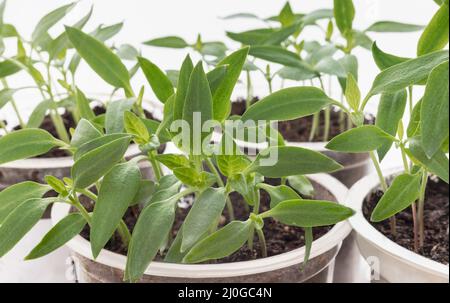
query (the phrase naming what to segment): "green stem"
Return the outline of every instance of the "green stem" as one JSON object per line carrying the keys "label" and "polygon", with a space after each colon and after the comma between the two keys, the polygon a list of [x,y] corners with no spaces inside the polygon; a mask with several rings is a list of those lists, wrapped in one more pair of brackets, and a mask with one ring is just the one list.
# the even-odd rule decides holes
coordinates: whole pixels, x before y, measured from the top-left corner
{"label": "green stem", "polygon": [[[211,171],[216,177],[217,182],[220,187],[225,187],[225,185],[218,171],[215,166],[209,158],[205,157],[205,160],[208,167]],[[229,215],[229,220],[232,221],[235,219],[234,208],[232,203],[231,200],[227,194],[227,199],[226,203]]]}
{"label": "green stem", "polygon": [[[377,158],[373,150],[369,153],[372,161],[374,165],[380,182],[382,189],[383,193],[387,192],[388,187],[385,179],[382,173],[382,171]],[[396,220],[395,216],[394,216],[390,218],[391,231],[392,235],[396,236]]]}
{"label": "green stem", "polygon": [[329,140],[330,123],[331,119],[331,111],[330,107],[327,107],[325,110],[325,119],[324,130],[323,141],[326,142]]}
{"label": "green stem", "polygon": [[413,86],[409,86],[408,88],[409,96],[408,101],[409,107],[409,111],[410,115],[412,115],[413,109]]}
{"label": "green stem", "polygon": [[126,224],[123,220],[121,220],[117,229],[117,231],[119,234],[122,240],[123,246],[126,247],[127,247],[131,240],[131,234]]}
{"label": "green stem", "polygon": [[256,228],[256,232],[258,236],[261,248],[262,257],[265,258],[268,256],[267,253],[267,248],[266,241],[263,230],[262,229]]}
{"label": "green stem", "polygon": [[251,106],[251,102],[253,97],[252,87],[252,83],[250,73],[249,71],[246,72],[247,88],[247,92],[246,105],[246,109],[247,109]]}
{"label": "green stem", "polygon": [[419,243],[420,247],[423,247],[425,239],[424,238],[424,212],[425,194],[428,178],[428,172],[424,169],[422,173],[422,178],[420,192],[418,206],[418,212],[419,232]]}
{"label": "green stem", "polygon": [[318,112],[314,114],[313,117],[312,125],[309,138],[309,141],[312,141],[314,138],[317,132],[319,123],[320,116],[320,112]]}
{"label": "green stem", "polygon": [[[17,117],[19,121],[19,123],[22,129],[26,128],[26,125],[24,121],[21,116],[14,98],[11,95],[10,102]],[[1,81],[5,89],[8,89],[9,87],[7,80],[3,78]]]}
{"label": "green stem", "polygon": [[150,151],[148,154],[148,157],[153,169],[155,175],[156,181],[158,181],[160,180],[162,176],[162,172],[161,167],[157,161],[156,162],[154,151]]}
{"label": "green stem", "polygon": [[91,217],[87,211],[80,202],[75,193],[70,199],[73,205],[80,213],[87,222],[90,227],[92,227],[92,221]]}

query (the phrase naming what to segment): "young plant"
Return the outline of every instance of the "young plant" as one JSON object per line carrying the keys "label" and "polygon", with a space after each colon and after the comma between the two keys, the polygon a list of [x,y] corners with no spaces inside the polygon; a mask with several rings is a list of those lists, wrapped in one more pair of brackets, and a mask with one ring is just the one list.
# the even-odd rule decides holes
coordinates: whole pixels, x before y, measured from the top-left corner
{"label": "young plant", "polygon": [[[58,25],[65,16],[76,6],[75,2],[58,8],[50,12],[40,19],[34,30],[30,39],[24,38],[13,25],[4,22],[3,15],[6,4],[6,0],[0,4],[0,79],[3,87],[0,91],[0,109],[10,103],[19,122],[19,126],[22,130],[40,127],[48,113],[54,125],[58,138],[68,144],[71,136],[66,127],[60,113],[62,109],[71,114],[76,124],[82,117],[96,123],[104,118],[96,117],[89,104],[90,100],[80,91],[76,84],[76,74],[81,58],[78,53],[72,54],[72,50],[78,41],[74,41],[69,32],[64,31],[55,37],[50,36],[48,32]],[[28,119],[20,112],[18,104],[21,100],[16,100],[14,95],[24,89],[37,91],[42,99],[40,103],[36,106]],[[121,22],[110,26],[99,25],[90,35],[103,42],[111,38],[119,32],[123,25]],[[34,83],[32,86],[10,87],[9,78],[20,72],[27,72]],[[117,53],[124,59],[135,60],[137,51],[130,46],[124,45],[117,49]],[[74,30],[80,30],[85,27],[92,15],[93,9],[92,7],[87,14],[72,26]],[[127,83],[115,82],[105,76],[105,81],[113,85],[116,89],[127,85]],[[2,120],[0,125],[4,133],[9,133],[12,128],[7,128]],[[4,46],[16,42],[17,50],[13,50]],[[128,75],[128,71],[124,68],[121,74]],[[132,69],[129,74],[134,74]]]}
{"label": "young plant", "polygon": [[[78,234],[86,224],[90,227],[91,254],[96,258],[114,233],[118,232],[128,252],[124,280],[137,281],[159,253],[165,262],[192,264],[221,259],[235,252],[245,245],[252,247],[255,236],[260,243],[262,258],[267,256],[263,221],[272,218],[284,224],[304,228],[306,246],[305,263],[308,259],[313,240],[312,231],[315,227],[333,225],[351,216],[354,211],[335,202],[311,200],[302,196],[311,195],[311,186],[305,174],[334,171],[342,167],[335,161],[319,153],[302,148],[282,146],[282,137],[273,145],[262,151],[252,160],[237,149],[234,136],[224,130],[221,143],[209,144],[214,127],[226,124],[230,106],[230,96],[245,62],[249,50],[245,48],[224,57],[228,72],[217,78],[213,70],[206,74],[201,63],[194,65],[188,55],[181,68],[175,91],[168,78],[155,64],[144,58],[139,58],[140,65],[156,95],[164,105],[164,120],[156,125],[132,112],[134,105],[116,115],[111,122],[114,128],[98,128],[85,119],[80,120],[70,145],[64,145],[43,130],[30,129],[23,132],[21,139],[11,134],[0,139],[0,143],[11,147],[0,155],[4,162],[16,158],[18,149],[22,158],[35,154],[38,145],[40,154],[48,148],[61,146],[73,150],[74,163],[70,177],[59,180],[50,176],[46,178],[48,185],[39,185],[31,182],[17,184],[0,193],[0,244],[0,257],[11,249],[39,219],[46,207],[53,203],[68,203],[77,211],[68,215],[52,228],[26,258],[33,259],[50,253]],[[122,70],[97,40],[72,27],[65,29],[80,54],[100,76],[129,88],[122,74]],[[194,196],[194,201],[175,239],[171,237],[178,201],[187,196]],[[321,94],[319,89],[292,88],[268,96],[269,101],[298,100],[304,94]],[[231,192],[238,192],[243,196],[248,209],[247,218],[241,221],[234,219]],[[141,208],[134,230],[130,231],[122,220],[127,209],[137,205]],[[183,150],[184,154],[157,154],[159,144],[170,140]],[[155,173],[155,181],[143,179],[138,166],[138,162],[149,162]],[[128,160],[123,158],[130,140],[139,145],[144,154]],[[270,210],[261,211],[260,190],[266,191],[271,197]],[[272,108],[262,101],[257,112],[267,127],[270,119],[261,114]],[[94,209],[90,214],[80,201],[81,196],[94,202]],[[265,177],[282,179],[282,186],[270,186],[263,181]],[[42,198],[43,193],[53,188],[59,195],[55,198]],[[277,110],[276,115],[280,120],[290,114],[285,107]],[[42,136],[39,145],[28,144],[28,140],[38,135]],[[226,208],[228,223],[223,226],[219,222]],[[164,175],[161,164],[169,168],[174,174]],[[90,58],[103,58],[101,63],[93,64]],[[322,91],[321,103],[330,102]],[[91,50],[84,53],[83,48]]]}
{"label": "young plant", "polygon": [[[226,32],[228,37],[243,44],[251,46],[250,55],[255,58],[284,66],[272,74],[270,64],[263,69],[252,63],[254,70],[261,71],[268,83],[269,89],[271,93],[273,79],[277,76],[282,79],[282,86],[285,80],[291,80],[302,83],[308,80],[312,86],[314,82],[331,96],[334,78],[339,81],[343,95],[346,89],[345,84],[349,74],[358,80],[358,60],[352,53],[353,49],[359,46],[370,50],[372,46],[372,41],[368,34],[370,32],[405,32],[418,31],[424,27],[420,26],[389,21],[378,21],[363,31],[355,30],[352,25],[355,15],[355,11],[352,0],[335,0],[333,9],[319,9],[306,14],[300,13],[294,13],[288,1],[278,15],[266,19],[262,19],[252,14],[237,14],[226,17],[226,19],[249,18],[262,20],[269,24],[274,22],[279,27],[268,26],[239,33]],[[324,33],[323,38],[312,41],[304,40],[302,33],[309,27],[317,27]],[[324,111],[325,126],[322,136],[323,141],[329,141],[331,107],[326,107]],[[309,141],[319,135],[320,112],[314,115]],[[345,114],[342,110],[340,114],[341,132],[352,126],[351,119],[347,119],[347,125],[345,125]],[[248,89],[251,90],[251,80],[248,73]],[[335,27],[339,30],[340,36],[335,34]],[[328,85],[323,84],[326,76],[328,80]],[[340,58],[335,57],[340,52]]]}
{"label": "young plant", "polygon": [[[326,147],[331,150],[354,153],[369,151],[379,177],[382,190],[384,194],[371,216],[372,221],[377,222],[390,218],[392,226],[392,234],[396,232],[395,215],[411,205],[414,222],[414,247],[417,252],[424,244],[424,214],[425,192],[429,173],[434,174],[447,183],[449,182],[448,138],[449,100],[449,50],[442,50],[448,42],[449,5],[444,1],[421,35],[417,48],[417,58],[404,58],[385,53],[374,44],[372,50],[374,60],[382,71],[375,79],[367,96],[361,101],[358,94],[352,94],[352,115],[356,117],[361,116],[366,105],[373,96],[381,94],[378,110],[376,126],[363,125],[363,119],[355,119],[357,127],[346,132],[332,139]],[[385,179],[379,165],[393,144],[401,151],[405,173],[395,177],[390,186]],[[425,94],[414,103],[413,87],[425,85]],[[409,103],[411,115],[409,124],[406,129],[403,124],[405,109]],[[352,91],[359,90],[353,85]]]}

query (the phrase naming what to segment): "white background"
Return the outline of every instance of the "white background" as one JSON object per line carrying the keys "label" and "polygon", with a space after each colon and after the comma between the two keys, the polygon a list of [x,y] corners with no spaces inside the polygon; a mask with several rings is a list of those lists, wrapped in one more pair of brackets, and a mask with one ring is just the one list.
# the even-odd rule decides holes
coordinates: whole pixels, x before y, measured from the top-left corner
{"label": "white background", "polygon": [[[173,35],[184,37],[188,42],[193,43],[198,33],[202,33],[204,41],[217,40],[225,41],[231,48],[240,47],[225,37],[225,31],[242,31],[263,26],[261,22],[253,20],[222,20],[218,17],[240,12],[249,12],[265,17],[276,15],[284,4],[285,0],[173,0],[155,1],[133,0],[122,1],[102,0],[89,1],[82,0],[62,24],[72,24],[86,14],[91,4],[95,6],[93,17],[86,28],[86,32],[92,30],[100,23],[109,24],[124,21],[125,25],[121,33],[113,39],[116,45],[127,42],[141,49],[144,56],[157,63],[162,69],[178,69],[186,51],[152,48],[141,45],[143,41],[160,36]],[[375,21],[388,20],[419,24],[426,24],[437,9],[437,5],[431,0],[354,0],[357,14],[353,27],[363,30]],[[5,22],[14,24],[23,37],[29,38],[38,20],[49,11],[71,1],[49,0],[8,0]],[[45,281],[55,280],[56,271],[48,270],[44,272],[38,269],[40,263],[24,263],[19,260],[24,256],[22,250],[18,249],[0,262],[0,281],[28,281],[38,279]],[[382,50],[409,58],[415,56],[416,46],[420,33],[406,33],[402,34],[370,34]],[[355,53],[359,57],[360,67],[360,84],[363,95],[367,92],[378,71],[369,52],[358,48]],[[79,69],[78,84],[83,90],[89,92],[109,92],[110,88],[84,65]],[[295,11],[304,13],[320,8],[332,8],[332,0],[292,0],[291,4]],[[29,113],[36,104],[41,101],[37,94],[25,92],[17,96],[18,104],[22,112]],[[21,73],[9,81],[12,87],[28,86],[29,80],[27,74]],[[385,167],[401,165],[397,152],[393,151],[382,164]],[[10,106],[0,110],[0,118],[7,118],[11,123],[15,123]],[[319,34],[316,30],[304,32],[306,39],[314,39]],[[132,82],[136,88],[145,83],[141,74]],[[262,81],[256,83],[259,94],[265,95],[265,86]],[[51,32],[53,36],[60,33],[63,29],[62,25],[54,28]],[[368,105],[371,112],[376,108],[376,98]],[[57,253],[64,254],[60,250],[47,259],[58,259]],[[147,88],[147,97],[152,98],[151,92]],[[26,277],[15,271],[27,272]],[[36,265],[35,273],[29,270]],[[34,243],[25,243],[32,248]],[[417,98],[422,93],[418,89]]]}

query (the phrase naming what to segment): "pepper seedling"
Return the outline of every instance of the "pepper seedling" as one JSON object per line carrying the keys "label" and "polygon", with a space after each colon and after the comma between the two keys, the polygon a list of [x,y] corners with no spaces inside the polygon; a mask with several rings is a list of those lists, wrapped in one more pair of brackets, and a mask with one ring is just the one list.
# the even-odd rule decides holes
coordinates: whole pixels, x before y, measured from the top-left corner
{"label": "pepper seedling", "polygon": [[[64,124],[61,114],[61,110],[69,113],[75,124],[82,118],[86,119],[95,124],[101,124],[104,116],[96,116],[89,103],[95,98],[87,98],[83,92],[77,87],[76,74],[81,58],[78,53],[72,54],[74,46],[78,42],[73,40],[69,32],[64,31],[55,37],[50,36],[48,32],[61,23],[64,17],[75,8],[76,2],[60,7],[50,12],[40,19],[35,28],[30,39],[26,39],[19,33],[14,25],[3,22],[3,15],[6,4],[6,0],[0,4],[0,45],[5,46],[4,42],[12,43],[16,40],[17,50],[11,51],[7,48],[0,47],[0,79],[3,87],[0,91],[0,110],[5,106],[10,104],[16,116],[21,130],[39,128],[48,113],[55,128],[58,139],[68,144],[71,139],[71,134]],[[20,109],[20,100],[16,100],[15,95],[22,90],[32,90],[38,92],[42,100],[37,104],[27,120]],[[109,26],[101,25],[91,32],[92,36],[103,42],[108,40],[117,34],[124,24],[119,23]],[[9,79],[19,72],[26,72],[34,83],[30,86],[14,87]],[[137,50],[127,44],[116,48],[112,47],[123,59],[136,61]],[[71,26],[76,30],[80,30],[84,28],[93,14],[93,6],[88,13]],[[105,78],[106,82],[114,86],[114,91],[123,87],[129,91],[126,83],[118,83]],[[0,126],[5,134],[12,132],[11,128],[6,126],[0,118]],[[129,74],[125,69],[122,74]],[[135,73],[131,68],[130,75]]]}
{"label": "pepper seedling", "polygon": [[[448,122],[449,116],[448,102],[449,98],[449,55],[448,50],[442,50],[448,42],[448,26],[440,26],[448,21],[449,5],[444,2],[424,30],[418,43],[416,58],[407,58],[395,56],[382,51],[374,43],[372,50],[374,60],[382,71],[377,75],[369,92],[362,101],[355,91],[359,89],[354,84],[348,85],[350,91],[348,97],[351,101],[351,114],[355,119],[356,128],[349,130],[334,138],[328,143],[327,148],[336,151],[354,153],[369,152],[379,177],[383,196],[372,213],[371,220],[377,222],[390,218],[392,233],[396,232],[395,215],[411,205],[414,223],[414,247],[417,252],[424,244],[424,215],[425,193],[429,174],[434,174],[447,183],[449,182],[448,140],[449,136]],[[403,161],[404,173],[395,177],[390,185],[386,181],[379,164],[393,145],[400,151]],[[375,126],[364,125],[360,117],[366,105],[372,97],[381,94]],[[425,85],[425,93],[420,99],[414,100],[413,87]],[[410,120],[406,130],[403,123],[407,106],[409,108]]]}
{"label": "pepper seedling", "polygon": [[[95,259],[115,232],[119,234],[128,252],[124,280],[137,281],[158,254],[167,262],[191,264],[217,260],[230,255],[245,245],[252,247],[254,238],[258,239],[261,248],[260,257],[267,256],[264,222],[270,217],[284,224],[304,228],[306,251],[304,263],[308,260],[313,240],[312,231],[315,227],[333,225],[353,215],[353,210],[334,202],[305,199],[303,195],[311,193],[311,185],[305,175],[323,172],[332,172],[342,167],[326,155],[303,148],[283,146],[281,138],[251,159],[237,148],[234,136],[223,130],[221,142],[211,144],[210,137],[215,128],[202,125],[212,120],[224,125],[229,114],[230,96],[246,60],[248,48],[244,48],[226,56],[223,61],[229,71],[220,77],[213,77],[214,70],[206,73],[201,62],[195,65],[188,56],[181,67],[176,91],[168,83],[168,76],[148,59],[139,58],[139,64],[147,78],[152,89],[164,106],[164,120],[156,126],[138,115],[132,106],[116,115],[100,129],[85,119],[80,120],[70,146],[63,144],[43,130],[31,129],[22,132],[20,137],[10,134],[0,139],[0,162],[29,157],[53,147],[71,148],[74,160],[70,178],[59,180],[53,177],[46,177],[47,186],[29,182],[17,184],[0,193],[0,203],[7,206],[0,208],[0,257],[9,251],[37,222],[47,206],[53,203],[68,203],[77,211],[65,217],[45,235],[41,242],[30,252],[26,259],[38,258],[53,251],[81,232],[86,224],[90,227],[90,239],[92,254]],[[66,28],[66,32],[82,58],[87,61],[98,75],[110,82],[115,82],[127,90],[129,83],[116,59],[97,39],[73,28]],[[331,100],[317,88],[303,88],[299,87],[278,92],[266,97],[269,101],[298,100],[305,94],[319,95],[320,107]],[[179,200],[194,195],[194,201],[175,238],[171,236]],[[242,220],[233,219],[233,201],[229,198],[232,191],[243,195],[248,211],[247,219]],[[123,221],[127,208],[139,204],[140,210],[135,227],[130,231]],[[159,144],[170,141],[183,150],[184,154],[157,154]],[[125,151],[132,140],[139,145],[144,154],[131,159],[124,159]],[[145,161],[154,169],[155,181],[143,179],[138,165]],[[262,101],[253,113],[254,119],[271,120],[262,113],[270,109],[270,103]],[[271,197],[270,209],[261,212],[261,191],[266,191]],[[80,200],[82,196],[94,202],[94,209],[90,214]],[[268,186],[265,182],[265,177],[282,179],[282,186]],[[43,194],[53,188],[59,195],[55,198],[42,198]],[[219,225],[220,219],[227,210],[229,222],[223,226]],[[291,113],[280,107],[277,113],[279,119]],[[164,174],[161,164],[170,169],[173,174]],[[312,111],[318,106],[306,103],[307,110]],[[182,129],[172,127],[176,121],[182,122]],[[29,138],[40,143],[27,144]],[[253,119],[249,113],[245,118],[247,122]],[[94,58],[102,58],[102,62],[93,62]]]}

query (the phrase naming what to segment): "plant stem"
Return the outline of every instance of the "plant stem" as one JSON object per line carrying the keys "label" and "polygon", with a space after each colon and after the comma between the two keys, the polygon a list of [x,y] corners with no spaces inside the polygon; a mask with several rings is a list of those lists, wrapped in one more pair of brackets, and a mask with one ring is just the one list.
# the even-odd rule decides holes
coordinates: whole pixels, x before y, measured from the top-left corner
{"label": "plant stem", "polygon": [[262,229],[256,228],[256,233],[257,233],[261,248],[262,257],[265,258],[267,257],[267,247],[265,237],[263,232]]}
{"label": "plant stem", "polygon": [[419,231],[419,242],[420,248],[422,248],[424,244],[424,214],[424,210],[425,194],[428,178],[428,172],[424,169],[423,168],[421,185],[420,192],[418,206],[418,211]]}
{"label": "plant stem", "polygon": [[326,142],[329,140],[330,123],[331,117],[331,110],[329,106],[325,109],[325,121],[324,130],[323,141]]}
{"label": "plant stem", "polygon": [[312,125],[309,138],[309,141],[312,141],[314,138],[317,132],[319,123],[320,116],[320,112],[318,112],[314,114],[313,117]]}
{"label": "plant stem", "polygon": [[250,73],[249,71],[246,71],[247,89],[246,107],[247,110],[251,105],[251,103],[253,96],[252,87],[252,83]]}
{"label": "plant stem", "polygon": [[410,115],[412,114],[413,110],[413,86],[410,86],[408,87],[409,97],[408,101],[409,105],[409,111]]}
{"label": "plant stem", "polygon": [[[209,158],[205,157],[205,160],[208,167],[211,171],[216,177],[218,185],[221,187],[225,187],[225,185],[218,171],[215,166]],[[229,220],[232,221],[235,219],[234,210],[234,208],[230,199],[228,195],[227,196],[226,203],[229,215]]]}
{"label": "plant stem", "polygon": [[[417,214],[417,209],[416,204],[414,201],[411,206],[412,215],[413,219],[413,223],[414,243],[414,251],[416,252],[418,251],[419,243],[418,227]],[[402,160],[403,162],[405,173],[410,173],[410,169],[406,156],[406,152],[405,152],[403,144],[400,146],[401,150]]]}
{"label": "plant stem", "polygon": [[[369,152],[370,156],[376,170],[383,192],[386,192],[388,188],[386,181],[382,173],[382,171],[377,158],[373,150],[372,152]],[[391,231],[392,235],[396,236],[396,221],[395,216],[394,216],[390,218]]]}
{"label": "plant stem", "polygon": [[[19,125],[20,125],[22,129],[26,128],[26,125],[23,120],[17,107],[17,105],[13,96],[11,96],[10,101],[10,102],[17,117],[19,121]],[[3,78],[1,81],[5,89],[8,89],[9,87],[7,80]]]}
{"label": "plant stem", "polygon": [[74,207],[78,208],[77,209],[83,217],[87,222],[90,227],[92,227],[92,221],[90,215],[80,202],[76,194],[73,194],[71,198],[70,199]]}
{"label": "plant stem", "polygon": [[119,234],[122,240],[122,243],[124,247],[127,247],[129,243],[131,240],[131,234],[127,226],[123,220],[121,220],[117,229],[117,231]]}
{"label": "plant stem", "polygon": [[154,151],[150,151],[149,153],[148,151],[148,157],[153,169],[155,175],[156,181],[159,181],[161,179],[162,175],[161,167],[160,166],[158,162],[156,161]]}

